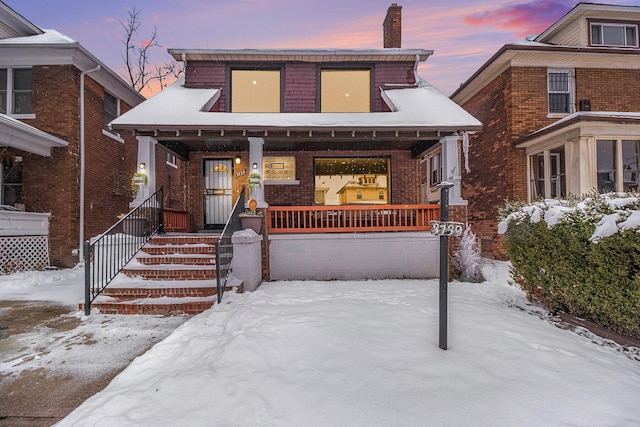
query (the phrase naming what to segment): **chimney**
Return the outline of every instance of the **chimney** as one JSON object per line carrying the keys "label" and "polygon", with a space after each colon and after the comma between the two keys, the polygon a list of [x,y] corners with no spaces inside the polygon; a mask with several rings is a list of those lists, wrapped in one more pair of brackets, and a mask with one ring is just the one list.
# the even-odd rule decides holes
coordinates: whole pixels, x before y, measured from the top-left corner
{"label": "chimney", "polygon": [[401,48],[401,12],[402,6],[398,6],[397,3],[392,3],[388,9],[387,14],[383,23],[383,28],[384,48]]}

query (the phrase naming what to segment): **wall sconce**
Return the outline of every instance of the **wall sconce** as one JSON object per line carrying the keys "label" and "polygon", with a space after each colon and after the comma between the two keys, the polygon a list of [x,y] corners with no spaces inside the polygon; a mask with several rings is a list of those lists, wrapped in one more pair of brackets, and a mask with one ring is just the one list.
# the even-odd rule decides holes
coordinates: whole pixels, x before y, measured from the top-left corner
{"label": "wall sconce", "polygon": [[146,168],[146,164],[144,163],[140,163],[139,165],[139,169],[141,170],[145,170]]}
{"label": "wall sconce", "polygon": [[236,156],[235,158],[235,162],[236,164],[240,164],[241,163],[241,159],[240,156]]}
{"label": "wall sconce", "polygon": [[257,163],[253,163],[252,165],[252,169],[256,170],[258,169],[258,165]]}

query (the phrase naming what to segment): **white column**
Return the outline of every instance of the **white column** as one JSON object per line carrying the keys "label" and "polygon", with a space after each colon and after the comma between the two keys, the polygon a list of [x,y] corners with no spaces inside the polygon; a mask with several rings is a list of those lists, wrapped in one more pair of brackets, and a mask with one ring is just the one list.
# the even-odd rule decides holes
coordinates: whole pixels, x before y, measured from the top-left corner
{"label": "white column", "polygon": [[449,191],[449,201],[450,205],[466,205],[467,201],[461,198],[461,184],[460,157],[458,147],[458,142],[461,137],[459,136],[448,136],[440,139],[442,147],[442,180],[453,183],[454,185]]}
{"label": "white column", "polygon": [[[155,171],[156,167],[155,162],[155,146],[157,142],[153,137],[147,136],[137,136],[138,144],[137,172],[147,174],[147,186],[141,185],[135,199],[130,203],[130,207],[137,207],[143,201],[156,191],[156,182]],[[145,167],[143,171],[140,167],[143,163]]]}
{"label": "white column", "polygon": [[[250,143],[249,162],[250,173],[258,173],[261,177],[261,184],[253,188],[252,192],[250,197],[255,199],[258,203],[258,208],[267,208],[268,206],[264,199],[264,195],[263,158],[263,151],[264,139],[260,137],[249,137],[248,139]],[[255,164],[256,168],[253,168]]]}

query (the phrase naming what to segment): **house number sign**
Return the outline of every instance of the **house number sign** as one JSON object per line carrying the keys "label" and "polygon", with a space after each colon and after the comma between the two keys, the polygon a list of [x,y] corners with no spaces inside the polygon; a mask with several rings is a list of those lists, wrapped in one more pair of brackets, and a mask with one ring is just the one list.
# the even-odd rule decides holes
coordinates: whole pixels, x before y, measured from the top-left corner
{"label": "house number sign", "polygon": [[457,222],[443,221],[439,221],[432,220],[430,223],[430,229],[431,233],[437,236],[445,236],[458,237],[462,236],[465,227],[464,223]]}

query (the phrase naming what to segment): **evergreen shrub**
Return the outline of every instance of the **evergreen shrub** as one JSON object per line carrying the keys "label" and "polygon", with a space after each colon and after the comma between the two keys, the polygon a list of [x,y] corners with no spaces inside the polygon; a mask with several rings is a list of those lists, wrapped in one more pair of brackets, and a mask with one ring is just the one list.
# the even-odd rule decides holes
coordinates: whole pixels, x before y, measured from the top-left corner
{"label": "evergreen shrub", "polygon": [[635,218],[639,207],[637,198],[626,195],[592,195],[581,199],[559,201],[549,200],[528,205],[516,205],[507,203],[502,210],[501,230],[505,235],[505,250],[512,264],[511,274],[513,279],[527,294],[530,299],[540,302],[553,312],[562,311],[634,337],[640,337],[640,236],[638,224],[630,219]]}

